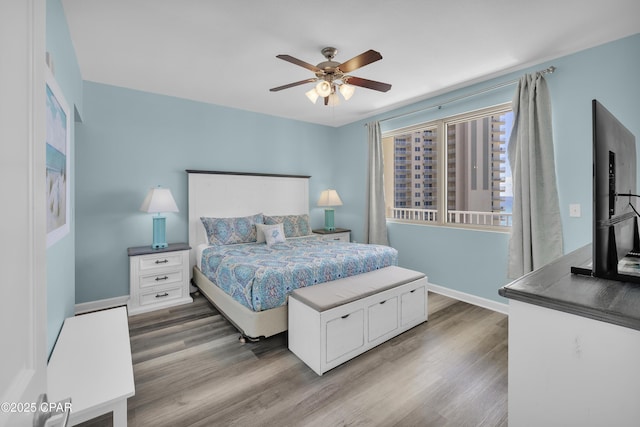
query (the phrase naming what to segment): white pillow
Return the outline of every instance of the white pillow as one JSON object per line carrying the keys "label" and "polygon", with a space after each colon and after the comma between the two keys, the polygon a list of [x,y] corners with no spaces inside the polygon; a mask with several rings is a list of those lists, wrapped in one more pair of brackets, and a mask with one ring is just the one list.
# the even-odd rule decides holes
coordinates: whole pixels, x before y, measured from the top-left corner
{"label": "white pillow", "polygon": [[257,243],[263,243],[267,240],[265,240],[264,227],[267,227],[267,225],[263,224],[256,224],[257,236],[256,244]]}
{"label": "white pillow", "polygon": [[264,225],[261,228],[267,245],[270,246],[274,244],[279,243],[285,242],[285,235],[283,226],[282,222],[278,224],[268,225]]}

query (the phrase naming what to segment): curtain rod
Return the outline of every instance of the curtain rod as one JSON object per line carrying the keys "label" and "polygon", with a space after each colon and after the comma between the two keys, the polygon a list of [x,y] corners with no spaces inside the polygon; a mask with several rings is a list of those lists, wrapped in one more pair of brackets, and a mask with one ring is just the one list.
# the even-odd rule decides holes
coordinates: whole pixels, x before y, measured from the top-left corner
{"label": "curtain rod", "polygon": [[[435,104],[415,110],[393,116],[380,120],[379,123],[425,111],[435,108],[439,109],[444,105],[491,91],[517,83],[520,79],[516,79],[505,82],[474,92],[449,99],[440,103]],[[554,65],[547,68],[536,72],[535,74],[551,74],[557,69]]]}

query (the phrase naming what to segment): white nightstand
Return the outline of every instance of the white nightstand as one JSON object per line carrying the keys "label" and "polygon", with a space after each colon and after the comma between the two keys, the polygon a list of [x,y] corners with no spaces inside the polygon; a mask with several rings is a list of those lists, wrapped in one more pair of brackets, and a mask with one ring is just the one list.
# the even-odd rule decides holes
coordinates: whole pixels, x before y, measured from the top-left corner
{"label": "white nightstand", "polygon": [[350,242],[350,230],[348,229],[337,228],[333,230],[319,229],[312,230],[313,233],[321,235],[321,238],[325,240],[334,240],[339,241]]}
{"label": "white nightstand", "polygon": [[169,244],[167,248],[154,249],[149,246],[127,248],[130,262],[130,298],[128,302],[128,314],[131,315],[176,305],[188,303],[193,301],[189,294],[189,254],[190,246],[184,243]]}

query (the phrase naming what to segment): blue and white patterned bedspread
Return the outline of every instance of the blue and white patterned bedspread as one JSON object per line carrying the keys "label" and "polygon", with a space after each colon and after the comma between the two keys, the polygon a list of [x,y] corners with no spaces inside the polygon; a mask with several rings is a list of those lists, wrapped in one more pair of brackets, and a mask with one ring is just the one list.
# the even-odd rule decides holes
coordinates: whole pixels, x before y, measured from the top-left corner
{"label": "blue and white patterned bedspread", "polygon": [[255,312],[277,307],[285,304],[287,295],[295,289],[359,274],[397,264],[398,253],[395,249],[385,246],[322,240],[316,237],[290,239],[268,247],[265,243],[257,243],[226,246],[211,246],[204,250],[202,255],[201,270],[207,277],[237,301]]}

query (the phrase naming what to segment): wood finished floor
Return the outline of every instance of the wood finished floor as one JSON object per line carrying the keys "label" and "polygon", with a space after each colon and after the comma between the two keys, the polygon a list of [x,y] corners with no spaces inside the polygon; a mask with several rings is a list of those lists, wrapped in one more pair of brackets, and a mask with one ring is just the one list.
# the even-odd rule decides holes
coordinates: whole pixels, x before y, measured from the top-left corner
{"label": "wood finished floor", "polygon": [[[194,303],[130,317],[129,322],[136,393],[128,402],[128,421],[130,427],[230,426],[507,426],[507,319],[505,315],[430,293],[429,298],[429,321],[320,376],[316,374],[287,349],[286,334],[281,334],[258,343],[239,344],[237,331],[201,296],[196,297]],[[111,414],[85,423],[81,426],[111,426]]]}

